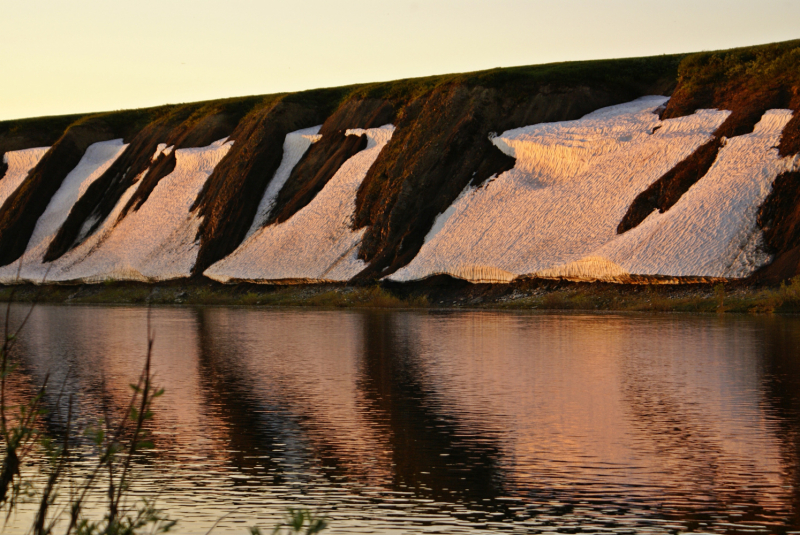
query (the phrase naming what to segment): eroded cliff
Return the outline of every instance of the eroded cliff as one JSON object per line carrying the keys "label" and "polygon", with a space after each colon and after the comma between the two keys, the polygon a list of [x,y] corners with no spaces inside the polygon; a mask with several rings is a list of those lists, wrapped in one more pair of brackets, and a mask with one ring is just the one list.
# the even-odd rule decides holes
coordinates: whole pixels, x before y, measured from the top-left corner
{"label": "eroded cliff", "polygon": [[534,66],[109,113],[0,123],[0,269],[0,279],[69,282],[127,279],[153,281],[204,275],[223,281],[269,282],[411,280],[446,274],[471,281],[505,282],[527,276],[614,281],[649,280],[671,281],[750,277],[773,282],[800,273],[800,158],[800,41],[719,52]]}

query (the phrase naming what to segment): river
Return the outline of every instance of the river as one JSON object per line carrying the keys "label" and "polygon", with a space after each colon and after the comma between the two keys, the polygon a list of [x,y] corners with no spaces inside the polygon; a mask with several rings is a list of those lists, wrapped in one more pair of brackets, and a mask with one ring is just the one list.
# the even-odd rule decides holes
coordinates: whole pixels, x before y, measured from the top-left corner
{"label": "river", "polygon": [[[214,533],[247,533],[247,526],[273,527],[288,507],[304,506],[330,517],[330,533],[475,533],[498,531],[528,533],[655,533],[700,532],[739,533],[800,531],[800,317],[585,314],[539,314],[473,311],[409,311],[162,307],[151,309],[156,382],[165,388],[150,425],[155,448],[137,462],[131,497],[158,495],[158,504],[177,520],[176,533],[204,534],[218,520]],[[123,412],[146,353],[148,310],[142,307],[36,306],[16,348],[15,396],[27,396],[49,373],[48,424],[55,435],[67,395],[73,392],[79,421],[89,425],[106,411]],[[32,504],[10,519],[3,533],[23,533],[30,524]],[[18,322],[28,308],[22,304],[12,307],[12,323]],[[24,473],[35,474],[43,460],[36,456]],[[90,470],[91,455],[75,469]]]}

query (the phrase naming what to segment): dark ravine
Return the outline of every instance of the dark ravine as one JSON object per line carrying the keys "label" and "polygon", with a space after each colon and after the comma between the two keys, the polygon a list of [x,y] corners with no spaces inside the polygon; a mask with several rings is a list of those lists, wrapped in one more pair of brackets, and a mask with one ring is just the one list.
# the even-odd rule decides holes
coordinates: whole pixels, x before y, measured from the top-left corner
{"label": "dark ravine", "polygon": [[774,261],[759,272],[754,278],[764,281],[775,283],[795,276],[800,270],[800,205],[797,201],[800,197],[800,172],[787,172],[776,177],[771,192],[759,210],[757,222],[759,226],[763,231],[766,251],[776,256]]}
{"label": "dark ravine", "polygon": [[710,141],[704,144],[688,157],[679,163],[636,197],[618,226],[617,233],[621,234],[637,226],[647,218],[654,210],[658,210],[662,213],[672,207],[689,188],[703,177],[713,164],[722,143],[720,137],[715,137]]}
{"label": "dark ravine", "polygon": [[796,87],[794,96],[792,97],[793,109],[796,113],[785,127],[781,137],[781,141],[778,147],[779,154],[783,157],[800,153],[800,113],[798,113],[800,106],[800,88]]}
{"label": "dark ravine", "polygon": [[380,99],[351,98],[339,107],[323,124],[320,130],[321,139],[312,145],[295,167],[277,197],[275,204],[265,225],[280,223],[287,220],[312,201],[345,162],[367,146],[367,136],[346,136],[346,130],[357,128],[365,129],[378,127],[392,122],[395,114],[393,103]]}
{"label": "dark ravine", "polygon": [[199,273],[219,259],[231,253],[242,241],[256,214],[259,203],[268,184],[281,162],[283,141],[287,133],[318,124],[323,120],[324,109],[283,100],[256,112],[243,119],[231,136],[235,141],[228,154],[214,170],[191,209],[203,218],[199,232],[200,246],[195,272]]}
{"label": "dark ravine", "polygon": [[346,136],[344,129],[326,134],[318,141],[311,146],[292,171],[286,183],[277,196],[275,206],[267,219],[265,225],[281,223],[287,220],[312,201],[339,169],[345,161],[366,148],[367,144],[367,135],[355,136]]}

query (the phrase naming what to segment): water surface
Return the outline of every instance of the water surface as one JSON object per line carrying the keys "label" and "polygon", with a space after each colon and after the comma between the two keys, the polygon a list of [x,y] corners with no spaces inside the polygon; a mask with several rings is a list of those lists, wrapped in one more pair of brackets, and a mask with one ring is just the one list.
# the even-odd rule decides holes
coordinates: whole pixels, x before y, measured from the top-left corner
{"label": "water surface", "polygon": [[[214,533],[246,533],[247,525],[273,526],[288,506],[306,505],[331,517],[330,533],[399,533],[556,532],[673,533],[686,531],[732,533],[800,531],[800,320],[795,318],[699,317],[684,315],[543,315],[487,312],[266,310],[223,308],[154,308],[156,382],[165,387],[152,427],[156,449],[138,463],[134,494],[160,493],[159,503],[178,521],[178,533],[204,533],[225,513]],[[14,392],[21,397],[45,378],[77,395],[80,418],[86,423],[102,415],[104,405],[123,410],[144,360],[148,312],[145,308],[38,306],[16,350],[21,365]],[[26,512],[14,518],[4,532],[25,532]],[[49,395],[52,432],[58,432],[56,391]],[[27,308],[20,304],[11,315],[18,320]]]}

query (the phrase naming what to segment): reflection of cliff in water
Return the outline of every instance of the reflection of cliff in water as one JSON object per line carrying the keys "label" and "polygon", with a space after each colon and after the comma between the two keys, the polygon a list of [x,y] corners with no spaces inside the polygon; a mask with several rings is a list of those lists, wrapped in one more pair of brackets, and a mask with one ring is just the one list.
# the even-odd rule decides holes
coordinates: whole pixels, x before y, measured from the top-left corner
{"label": "reflection of cliff in water", "polygon": [[203,331],[201,356],[206,394],[213,411],[225,416],[237,462],[244,470],[259,464],[257,457],[268,455],[283,466],[275,471],[291,472],[294,482],[320,477],[331,482],[353,481],[364,485],[380,485],[386,481],[385,441],[363,422],[353,378],[357,356],[354,348],[359,345],[349,341],[360,338],[360,324],[352,315],[344,314],[241,310],[229,309],[210,309],[199,312]]}
{"label": "reflection of cliff in water", "polygon": [[800,526],[800,332],[800,322],[795,318],[768,318],[761,323],[760,328],[763,345],[763,362],[762,391],[768,416],[774,422],[780,445],[783,458],[782,469],[785,479],[783,483],[786,487],[793,489],[788,525]]}
{"label": "reflection of cliff in water", "polygon": [[225,447],[235,468],[245,471],[262,482],[268,481],[274,484],[286,484],[285,471],[292,471],[281,460],[287,455],[297,462],[302,450],[302,433],[298,426],[297,418],[285,403],[281,403],[273,396],[259,396],[258,392],[269,391],[270,376],[257,377],[258,387],[253,382],[255,378],[243,366],[235,344],[228,340],[218,337],[210,325],[209,310],[199,309],[194,311],[199,341],[198,361],[201,392],[205,399],[204,410],[213,413],[225,435]]}
{"label": "reflection of cliff in water", "polygon": [[[124,311],[105,321],[97,321],[101,311],[89,307],[71,311],[69,322],[64,321],[63,308],[43,305],[16,304],[11,306],[10,323],[12,330],[21,324],[30,311],[30,316],[12,351],[12,357],[18,366],[10,377],[13,385],[27,385],[14,391],[16,398],[11,405],[29,402],[46,381],[47,388],[43,403],[46,411],[39,420],[48,434],[59,438],[65,429],[69,399],[73,398],[73,426],[94,425],[106,415],[110,415],[115,422],[118,415],[125,415],[132,392],[130,385],[141,372],[146,352],[146,321],[136,321]],[[142,332],[134,339],[130,333],[136,329],[115,329],[119,320],[137,325],[141,322]],[[126,348],[125,354],[120,354],[115,350],[123,344]],[[77,434],[74,438],[76,443],[82,442],[83,437]],[[142,358],[127,358],[136,353]],[[144,320],[143,315],[136,313],[137,319]]]}
{"label": "reflection of cliff in water", "polygon": [[413,329],[405,329],[397,325],[406,316],[394,314],[366,313],[362,315],[365,336],[359,387],[363,392],[368,404],[367,412],[376,425],[385,427],[391,443],[394,469],[393,485],[398,490],[407,490],[441,501],[467,500],[478,501],[497,498],[503,494],[504,477],[499,467],[500,448],[495,444],[496,438],[484,433],[481,429],[467,429],[452,416],[447,416],[437,411],[437,395],[424,380],[425,371],[412,347]]}
{"label": "reflection of cliff in water", "polygon": [[774,431],[764,422],[759,395],[759,385],[762,373],[757,356],[758,341],[761,337],[752,321],[743,321],[739,318],[684,319],[673,325],[666,321],[652,342],[652,349],[647,352],[630,351],[621,346],[620,394],[626,407],[633,451],[648,458],[660,477],[658,483],[667,505],[661,511],[665,517],[688,522],[710,522],[722,511],[735,512],[736,521],[780,522],[785,516],[786,493],[780,490],[782,485],[780,468],[776,463],[776,441],[770,438]]}
{"label": "reflection of cliff in water", "polygon": [[[376,529],[395,520],[429,522],[428,512],[470,522],[519,521],[526,518],[541,528],[569,528],[572,522],[591,528],[643,527],[666,522],[697,531],[730,531],[732,523],[750,521],[789,530],[800,524],[800,355],[800,321],[793,318],[549,315],[490,313],[155,308],[152,312],[156,335],[154,364],[157,384],[167,387],[151,423],[157,450],[142,460],[141,485],[176,484],[164,498],[185,517],[211,523],[234,503],[244,518],[265,507],[274,512],[295,500],[360,515],[356,522]],[[102,406],[124,407],[144,359],[147,310],[121,307],[39,307],[17,349],[21,363],[12,395],[22,401],[51,372],[49,431],[59,434],[56,400],[60,385],[67,377],[65,392],[79,393],[77,411],[88,421],[102,414]]]}

